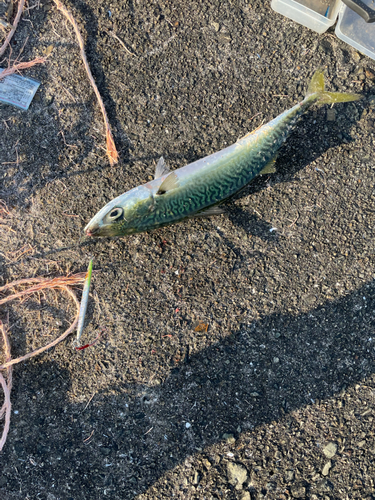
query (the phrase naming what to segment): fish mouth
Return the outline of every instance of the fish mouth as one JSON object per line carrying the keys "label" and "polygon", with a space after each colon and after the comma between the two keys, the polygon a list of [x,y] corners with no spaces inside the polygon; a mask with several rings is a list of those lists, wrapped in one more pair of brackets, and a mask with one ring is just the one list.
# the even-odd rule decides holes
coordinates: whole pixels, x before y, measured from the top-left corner
{"label": "fish mouth", "polygon": [[97,232],[98,231],[86,230],[85,235],[88,237],[95,237]]}
{"label": "fish mouth", "polygon": [[116,236],[118,235],[118,231],[116,231],[113,227],[109,226],[99,226],[98,224],[94,224],[96,225],[89,226],[85,228],[85,237],[90,238],[112,237]]}
{"label": "fish mouth", "polygon": [[95,237],[99,236],[100,227],[99,224],[94,224],[92,225],[88,225],[85,229],[85,235],[88,237]]}

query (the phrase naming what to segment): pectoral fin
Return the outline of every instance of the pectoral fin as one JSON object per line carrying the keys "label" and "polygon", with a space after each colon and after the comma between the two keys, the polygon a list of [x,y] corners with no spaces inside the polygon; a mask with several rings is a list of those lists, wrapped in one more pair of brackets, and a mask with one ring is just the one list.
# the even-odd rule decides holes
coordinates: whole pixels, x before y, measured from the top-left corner
{"label": "pectoral fin", "polygon": [[213,206],[201,211],[196,213],[190,216],[192,218],[201,217],[203,218],[221,214],[225,213],[225,209],[223,207],[217,206]]}
{"label": "pectoral fin", "polygon": [[178,178],[175,172],[171,172],[164,180],[160,186],[156,194],[159,195],[165,194],[166,192],[170,191],[179,187],[179,183]]}
{"label": "pectoral fin", "polygon": [[276,171],[275,163],[276,163],[277,156],[273,157],[270,162],[263,168],[259,174],[260,175],[275,173]]}
{"label": "pectoral fin", "polygon": [[160,177],[169,173],[170,171],[166,164],[164,159],[162,155],[159,160],[156,166],[155,174],[154,179],[158,179]]}

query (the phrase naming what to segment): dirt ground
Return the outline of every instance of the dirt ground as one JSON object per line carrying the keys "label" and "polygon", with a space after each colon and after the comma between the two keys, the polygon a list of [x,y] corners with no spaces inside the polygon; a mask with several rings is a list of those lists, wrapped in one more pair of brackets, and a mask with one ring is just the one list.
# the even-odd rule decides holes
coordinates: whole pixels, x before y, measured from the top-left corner
{"label": "dirt ground", "polygon": [[[84,36],[89,63],[105,104],[120,155],[120,164],[110,167],[105,155],[102,117],[84,70],[73,30],[49,0],[31,0],[12,42],[12,58],[24,47],[24,60],[51,52],[46,64],[24,72],[42,83],[28,111],[0,104],[0,197],[9,207],[0,227],[0,285],[17,279],[85,271],[92,255],[95,270],[83,342],[93,341],[99,328],[107,328],[99,343],[78,353],[73,348],[73,336],[42,355],[14,368],[10,435],[0,458],[0,498],[6,500],[39,500],[267,499],[375,499],[375,258],[374,131],[375,109],[375,63],[336,38],[333,29],[321,36],[271,11],[270,3],[257,0],[216,1],[96,0],[67,0]],[[276,174],[259,177],[229,204],[225,215],[180,224],[156,231],[47,254],[50,250],[77,243],[87,222],[107,201],[152,177],[160,155],[174,169],[225,147],[302,99],[312,74],[317,67],[326,68],[327,88],[334,91],[354,91],[365,95],[361,102],[314,108],[303,119],[278,155]],[[52,291],[24,302],[1,305],[0,318],[9,317],[13,357],[54,339],[67,328],[75,314],[69,297]]]}

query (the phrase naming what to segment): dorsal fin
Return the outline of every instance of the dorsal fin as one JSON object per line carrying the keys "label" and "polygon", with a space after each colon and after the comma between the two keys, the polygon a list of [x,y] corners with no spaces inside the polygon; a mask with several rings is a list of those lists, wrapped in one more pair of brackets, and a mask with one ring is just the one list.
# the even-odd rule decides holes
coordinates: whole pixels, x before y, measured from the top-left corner
{"label": "dorsal fin", "polygon": [[175,172],[171,172],[164,180],[160,186],[156,194],[161,195],[178,187],[179,187],[179,183],[178,178]]}
{"label": "dorsal fin", "polygon": [[163,156],[161,156],[156,166],[154,179],[156,179],[163,176],[164,175],[168,174],[170,171],[166,164],[164,159]]}

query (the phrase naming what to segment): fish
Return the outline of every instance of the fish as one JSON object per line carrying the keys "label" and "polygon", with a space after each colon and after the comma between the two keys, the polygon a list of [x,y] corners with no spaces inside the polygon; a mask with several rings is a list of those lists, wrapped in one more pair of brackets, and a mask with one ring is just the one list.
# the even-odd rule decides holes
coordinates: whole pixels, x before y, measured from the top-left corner
{"label": "fish", "polygon": [[329,104],[359,100],[361,95],[349,93],[326,92],[323,71],[319,69],[313,75],[305,98],[300,102],[263,126],[247,134],[228,147],[173,171],[168,168],[162,156],[157,163],[154,180],[134,188],[117,197],[105,205],[91,220],[84,229],[85,234],[84,239],[123,236],[148,231],[186,220],[193,217],[205,217],[222,213],[221,203],[241,190],[258,175],[274,171],[274,163],[277,152],[290,134],[299,118],[314,104]]}

